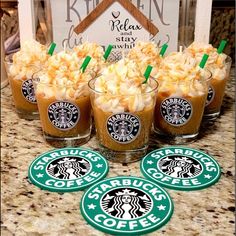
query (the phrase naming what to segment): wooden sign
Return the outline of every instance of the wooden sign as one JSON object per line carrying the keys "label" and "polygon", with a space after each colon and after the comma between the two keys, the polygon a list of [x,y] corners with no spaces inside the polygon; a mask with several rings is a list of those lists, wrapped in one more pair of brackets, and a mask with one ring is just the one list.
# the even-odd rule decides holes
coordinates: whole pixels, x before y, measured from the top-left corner
{"label": "wooden sign", "polygon": [[172,51],[177,50],[178,34],[179,4],[179,0],[119,0],[63,0],[50,0],[52,25],[53,41],[57,43],[57,50],[62,50],[64,45],[71,49],[75,46],[87,40],[92,42],[96,42],[105,47],[109,44],[113,44],[113,53],[117,59],[121,56],[122,51],[126,51],[133,47],[137,41],[141,40],[146,41],[155,41],[160,47],[167,42],[169,46],[167,50]]}
{"label": "wooden sign", "polygon": [[[116,28],[119,32],[122,30],[126,31],[133,30],[140,30],[144,28],[154,36],[157,34],[158,30],[156,26],[150,21],[130,2],[126,0],[104,0],[76,27],[74,31],[78,34],[81,33],[88,27],[110,7],[111,7],[110,15],[111,14],[112,15],[111,20],[109,20],[110,16],[108,19],[112,30],[113,29]],[[121,11],[127,11],[141,24],[139,25],[133,25],[129,24],[130,22],[129,18],[126,18],[123,22],[120,20],[120,16],[123,12]],[[121,8],[117,5],[113,3],[117,2],[124,8]]]}

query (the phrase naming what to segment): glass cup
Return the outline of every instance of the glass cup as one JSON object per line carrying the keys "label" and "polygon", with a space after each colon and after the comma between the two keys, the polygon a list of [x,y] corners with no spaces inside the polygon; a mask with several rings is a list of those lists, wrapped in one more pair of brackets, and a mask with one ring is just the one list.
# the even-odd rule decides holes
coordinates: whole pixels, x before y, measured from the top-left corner
{"label": "glass cup", "polygon": [[[210,84],[211,75],[210,71],[206,71],[206,75],[207,75],[198,80],[197,84],[192,81],[188,81],[184,80],[180,82],[181,81],[169,80],[164,82],[160,82],[160,90],[158,91],[154,117],[154,130],[157,135],[159,139],[172,144],[183,144],[195,140],[199,132],[199,128],[202,120],[205,104],[208,92],[209,82]],[[165,90],[163,89],[161,83],[165,83]]]}
{"label": "glass cup", "polygon": [[59,85],[48,84],[40,82],[40,77],[37,72],[34,76],[34,85],[38,106],[42,128],[44,137],[47,142],[52,146],[57,147],[78,146],[85,143],[90,139],[92,123],[91,118],[91,105],[90,101],[88,85],[86,83],[79,91],[76,85],[65,86]]}
{"label": "glass cup", "polygon": [[[148,146],[149,138],[153,120],[153,116],[156,99],[158,84],[154,79],[150,78],[150,85],[152,89],[150,92],[136,95],[117,95],[96,91],[94,84],[97,78],[96,78],[89,81],[90,95],[93,111],[97,136],[100,147],[100,152],[108,159],[115,162],[126,163],[134,162],[142,158],[146,153]],[[135,99],[148,99],[148,104],[138,111],[132,111],[127,104],[138,100]],[[110,103],[116,104],[121,107],[122,112],[116,111],[112,111],[105,109],[101,102],[104,99]],[[109,103],[105,104],[109,109]]]}
{"label": "glass cup", "polygon": [[[9,82],[10,84],[11,89],[14,103],[16,111],[20,118],[26,119],[28,120],[39,119],[39,115],[38,110],[37,103],[34,91],[33,83],[32,79],[32,75],[31,73],[24,75],[19,74],[15,76],[12,75],[11,70],[11,69],[13,65],[12,56],[6,57],[5,64],[5,65]],[[36,72],[39,68],[34,65],[31,65],[28,67],[30,72]]]}
{"label": "glass cup", "polygon": [[225,67],[226,71],[226,76],[222,79],[217,77],[213,75],[211,80],[210,83],[208,94],[206,102],[204,114],[204,118],[208,119],[209,120],[215,120],[220,114],[221,107],[223,100],[224,95],[227,81],[228,81],[230,75],[230,71],[232,60],[229,56],[227,56],[226,61]]}

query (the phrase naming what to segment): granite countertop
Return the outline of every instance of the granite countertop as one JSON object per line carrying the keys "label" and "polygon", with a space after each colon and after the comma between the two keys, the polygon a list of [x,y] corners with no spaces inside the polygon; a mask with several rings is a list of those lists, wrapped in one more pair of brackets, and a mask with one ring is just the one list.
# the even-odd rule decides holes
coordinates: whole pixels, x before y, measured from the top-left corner
{"label": "granite countertop", "polygon": [[[43,139],[39,120],[31,121],[27,121],[19,118],[14,111],[10,88],[9,85],[1,90],[1,125],[2,133],[1,138],[2,156],[1,160],[2,174],[1,178],[2,192],[2,213],[1,217],[2,233],[3,236],[14,235],[20,236],[27,235],[34,236],[38,235],[57,236],[77,235],[82,236],[99,236],[105,234],[88,225],[81,215],[79,205],[83,192],[66,193],[62,194],[54,193],[43,191],[28,182],[27,173],[28,167],[34,158],[41,153],[53,149]],[[153,236],[160,235],[189,236],[196,235],[211,236],[222,235],[234,235],[234,227],[235,220],[234,215],[235,207],[234,203],[235,199],[234,192],[234,143],[235,139],[234,124],[235,120],[234,113],[234,72],[231,79],[227,86],[227,89],[223,104],[221,117],[217,119],[217,121],[206,124],[202,127],[200,137],[197,142],[192,143],[187,146],[202,150],[212,155],[219,163],[222,168],[222,176],[218,183],[211,187],[204,190],[189,192],[185,192],[170,190],[168,191],[173,199],[175,206],[174,213],[169,223],[157,231],[149,234]],[[126,165],[110,163],[110,169],[108,177],[123,175],[141,176],[139,168],[139,162]],[[97,150],[97,144],[94,134],[91,140],[83,146]],[[155,144],[152,139],[151,148],[157,148],[162,146]]]}

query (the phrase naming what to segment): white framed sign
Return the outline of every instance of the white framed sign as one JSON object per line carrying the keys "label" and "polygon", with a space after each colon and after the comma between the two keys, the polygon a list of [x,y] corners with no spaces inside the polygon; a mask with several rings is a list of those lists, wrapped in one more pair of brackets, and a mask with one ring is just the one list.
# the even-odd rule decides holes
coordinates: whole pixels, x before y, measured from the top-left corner
{"label": "white framed sign", "polygon": [[[44,0],[44,2],[47,7],[46,12],[47,24],[51,25],[53,37],[58,45],[57,50],[62,50],[63,40],[67,42],[69,48],[70,48],[81,43],[87,39],[89,39],[82,34],[76,35],[74,28],[90,13],[94,10],[101,1],[102,0]],[[141,11],[154,25],[156,25],[159,31],[154,38],[152,35],[150,38],[155,40],[158,44],[160,46],[167,42],[169,45],[168,51],[176,50],[178,36],[179,6],[180,0],[126,0],[133,3],[135,7]],[[212,7],[212,0],[196,0],[194,39],[195,41],[209,43],[210,24]],[[40,0],[18,0],[19,3],[18,8],[19,15],[20,37],[21,42],[35,37],[35,18],[37,18],[37,14],[35,14],[34,3]],[[182,7],[186,14],[189,10],[190,0],[181,0]],[[47,38],[51,41],[51,35]],[[184,27],[187,22],[180,26]],[[93,35],[101,29],[99,28]]]}
{"label": "white framed sign", "polygon": [[[102,0],[50,0],[52,25],[53,41],[58,45],[56,50],[61,50],[66,43],[67,48],[71,48],[87,40],[96,42],[105,47],[109,44],[113,44],[115,50],[127,50],[133,47],[138,40],[154,40],[160,47],[167,42],[169,46],[167,50],[172,51],[177,50],[178,34],[179,4],[179,0],[135,0],[131,1],[123,0],[118,1]],[[105,2],[105,9],[99,9],[99,5]],[[128,4],[131,4],[143,17],[138,14],[134,13],[134,9]],[[77,34],[74,30],[82,27],[82,31]],[[127,2],[129,7],[122,5],[122,2]],[[92,17],[97,16],[92,21],[90,17],[92,13]],[[148,21],[149,27],[145,25]]]}

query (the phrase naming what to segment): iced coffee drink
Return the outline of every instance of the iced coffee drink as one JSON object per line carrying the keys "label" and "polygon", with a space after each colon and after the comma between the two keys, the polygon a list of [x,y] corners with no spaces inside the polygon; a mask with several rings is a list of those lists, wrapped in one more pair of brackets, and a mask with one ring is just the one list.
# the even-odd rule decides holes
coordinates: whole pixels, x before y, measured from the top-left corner
{"label": "iced coffee drink", "polygon": [[127,59],[123,59],[118,62],[107,67],[99,77],[90,81],[89,86],[91,90],[91,101],[93,109],[98,140],[103,150],[107,150],[108,153],[104,152],[107,157],[115,161],[122,162],[131,162],[136,160],[145,154],[148,144],[150,132],[153,120],[153,115],[156,99],[157,83],[154,79],[150,78],[146,84],[142,83],[145,79],[144,77],[133,61]]}
{"label": "iced coffee drink", "polygon": [[38,111],[37,104],[34,91],[32,79],[32,75],[40,69],[46,62],[49,56],[48,56],[46,47],[42,45],[36,41],[25,41],[21,46],[21,50],[14,54],[12,58],[8,57],[5,62],[7,70],[13,98],[15,106],[17,112],[21,118],[29,119],[33,119],[38,117]]}
{"label": "iced coffee drink", "polygon": [[190,54],[194,58],[198,61],[200,61],[203,54],[207,53],[209,56],[206,66],[212,73],[212,78],[210,84],[204,113],[204,117],[210,119],[214,119],[219,116],[221,107],[223,100],[226,84],[228,79],[231,65],[231,58],[226,55],[227,54],[222,53],[218,54],[216,49],[210,44],[198,43],[194,42],[186,49],[186,53]]}
{"label": "iced coffee drink", "polygon": [[39,72],[36,77],[39,79],[35,81],[35,92],[38,103],[39,110],[42,127],[46,141],[50,142],[54,146],[72,146],[81,144],[88,140],[90,136],[91,126],[91,109],[88,86],[88,81],[93,77],[87,72],[82,73],[80,69],[82,62],[78,58],[75,53],[67,53],[63,51],[49,58],[45,71]]}
{"label": "iced coffee drink", "polygon": [[182,53],[173,53],[166,57],[161,65],[157,78],[159,86],[154,118],[154,126],[155,132],[167,140],[180,143],[186,140],[194,139],[198,134],[199,129],[203,114],[208,91],[208,86],[211,73],[198,67],[195,60]]}

